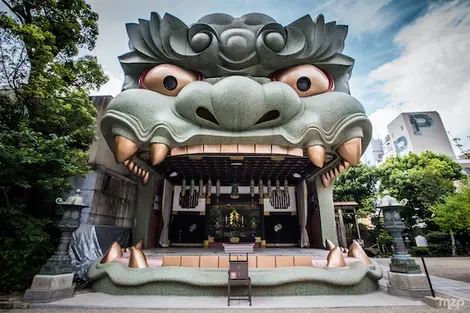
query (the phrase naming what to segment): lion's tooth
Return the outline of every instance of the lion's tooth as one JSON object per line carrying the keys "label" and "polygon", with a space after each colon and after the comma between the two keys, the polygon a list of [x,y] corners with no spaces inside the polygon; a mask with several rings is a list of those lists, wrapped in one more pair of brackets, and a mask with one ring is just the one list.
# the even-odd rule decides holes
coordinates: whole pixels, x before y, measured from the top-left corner
{"label": "lion's tooth", "polygon": [[335,248],[335,245],[328,239],[326,239],[325,242],[325,244],[328,250],[331,250]]}
{"label": "lion's tooth", "polygon": [[142,184],[145,185],[147,184],[150,178],[150,173],[148,172],[146,172],[142,179]]}
{"label": "lion's tooth", "polygon": [[362,142],[361,138],[354,138],[347,141],[338,147],[337,150],[338,154],[345,160],[353,165],[355,165],[359,164],[362,151]]}
{"label": "lion's tooth", "polygon": [[204,153],[220,153],[221,151],[221,145],[204,145],[203,150],[204,148]]}
{"label": "lion's tooth", "polygon": [[357,241],[355,241],[350,245],[349,249],[348,254],[349,257],[353,257],[358,259],[362,262],[366,264],[372,264],[371,260],[369,258],[361,246]]}
{"label": "lion's tooth", "polygon": [[289,148],[288,151],[288,155],[296,156],[301,157],[303,157],[303,149],[299,148]]}
{"label": "lion's tooth", "polygon": [[129,266],[131,268],[144,268],[148,267],[147,261],[144,253],[140,250],[134,247],[130,247],[130,251]]}
{"label": "lion's tooth", "polygon": [[257,144],[255,146],[255,153],[258,154],[271,154],[272,152],[272,147],[271,145]]}
{"label": "lion's tooth", "polygon": [[222,144],[221,146],[220,144],[219,151],[221,153],[235,153],[235,155],[238,151],[238,145],[236,144]]}
{"label": "lion's tooth", "polygon": [[318,167],[323,167],[325,158],[326,148],[320,145],[314,145],[307,148],[307,154],[311,162]]}
{"label": "lion's tooth", "polygon": [[191,146],[187,146],[187,154],[200,154],[204,152],[203,147],[203,145],[189,145]]}
{"label": "lion's tooth", "polygon": [[117,135],[119,136],[115,136],[115,158],[117,163],[121,163],[131,158],[138,150],[138,145],[132,141],[124,137]]}
{"label": "lion's tooth", "polygon": [[345,167],[341,164],[340,163],[337,167],[338,170],[341,175],[345,170]]}
{"label": "lion's tooth", "polygon": [[130,161],[127,166],[127,168],[130,169],[128,170],[132,172],[135,166],[135,163],[131,161]]}
{"label": "lion's tooth", "polygon": [[255,153],[255,146],[251,144],[239,144],[238,147],[238,153]]}
{"label": "lion's tooth", "polygon": [[334,247],[329,253],[327,257],[327,267],[346,267],[347,265],[344,259],[344,257],[342,251],[340,247]]}
{"label": "lion's tooth", "polygon": [[151,159],[151,164],[154,165],[161,164],[159,163],[163,162],[167,155],[168,154],[169,148],[166,144],[160,143],[152,143],[150,147]]}
{"label": "lion's tooth", "polygon": [[122,249],[118,242],[114,242],[112,246],[111,246],[103,257],[100,263],[106,263],[110,262],[114,259],[120,257],[122,257],[123,253]]}
{"label": "lion's tooth", "polygon": [[132,172],[133,172],[136,176],[140,168],[136,165],[135,166]]}
{"label": "lion's tooth", "polygon": [[273,145],[271,147],[272,151],[272,155],[273,154],[287,155],[288,151],[288,148],[285,146]]}
{"label": "lion's tooth", "polygon": [[341,173],[337,167],[334,168],[334,173],[336,177],[340,175],[341,175]]}
{"label": "lion's tooth", "polygon": [[329,182],[330,180],[324,175],[326,174],[322,174],[321,177],[321,181],[324,187],[326,188],[329,186]]}
{"label": "lion's tooth", "polygon": [[134,246],[136,249],[142,250],[143,246],[143,240],[141,240],[143,239],[139,240],[137,244]]}
{"label": "lion's tooth", "polygon": [[173,147],[171,150],[171,155],[174,156],[181,155],[185,155],[186,153],[186,146],[180,146],[178,147]]}
{"label": "lion's tooth", "polygon": [[330,170],[329,173],[330,179],[337,177],[336,176],[334,172],[334,170]]}
{"label": "lion's tooth", "polygon": [[344,160],[343,159],[343,164],[345,168],[345,170],[349,168],[350,166],[351,168],[351,164],[348,162]]}

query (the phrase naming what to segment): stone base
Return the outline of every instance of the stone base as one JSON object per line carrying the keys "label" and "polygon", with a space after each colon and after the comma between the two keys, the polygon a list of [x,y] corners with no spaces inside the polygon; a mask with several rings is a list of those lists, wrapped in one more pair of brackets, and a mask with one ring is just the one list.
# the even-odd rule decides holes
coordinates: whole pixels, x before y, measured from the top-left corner
{"label": "stone base", "polygon": [[75,288],[75,284],[73,283],[74,273],[67,273],[69,274],[53,275],[36,275],[30,288],[26,290],[24,297],[25,301],[32,302],[48,302],[55,301],[60,299],[69,298],[73,296]]}
{"label": "stone base", "polygon": [[421,299],[432,294],[428,283],[426,275],[422,274],[405,274],[389,272],[389,281],[388,290],[389,294],[397,296],[410,298],[417,299]]}
{"label": "stone base", "polygon": [[397,273],[414,274],[422,274],[421,269],[420,267],[410,255],[406,254],[396,254],[392,257],[390,265],[390,271],[393,272]]}

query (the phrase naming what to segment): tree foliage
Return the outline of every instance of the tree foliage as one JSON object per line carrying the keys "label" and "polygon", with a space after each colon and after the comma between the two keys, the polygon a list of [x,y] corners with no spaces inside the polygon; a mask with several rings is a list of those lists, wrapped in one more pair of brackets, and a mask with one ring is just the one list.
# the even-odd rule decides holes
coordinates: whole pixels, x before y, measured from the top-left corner
{"label": "tree foliage", "polygon": [[359,205],[359,209],[358,214],[362,216],[366,215],[374,210],[372,203],[376,197],[376,187],[379,177],[378,169],[361,163],[358,166],[349,168],[335,180],[333,195],[335,201],[356,201]]}
{"label": "tree foliage", "polygon": [[9,205],[18,198],[23,198],[32,190],[46,193],[48,197],[53,197],[63,192],[69,187],[66,181],[68,177],[85,174],[88,169],[86,151],[94,139],[94,123],[97,113],[88,95],[89,90],[98,88],[108,80],[94,56],[77,56],[80,48],[93,49],[98,34],[97,23],[98,16],[84,0],[35,0],[31,1],[11,0],[1,0],[9,10],[0,14],[0,70],[1,84],[8,87],[0,98],[0,185],[3,195],[1,205]]}
{"label": "tree foliage", "polygon": [[89,170],[87,149],[94,139],[95,120],[97,113],[88,95],[90,90],[98,88],[108,80],[94,56],[79,56],[79,50],[92,49],[98,36],[97,15],[84,0],[1,0],[8,10],[0,13],[0,100],[0,222],[0,246],[1,276],[0,292],[8,292],[26,287],[55,247],[56,235],[53,225],[54,218],[52,200],[70,189],[67,179],[73,176],[84,176]]}
{"label": "tree foliage", "polygon": [[449,195],[444,198],[443,201],[432,206],[431,210],[434,215],[432,219],[439,226],[442,231],[448,232],[452,231],[457,234],[466,234],[470,233],[470,186],[466,186],[453,195]]}
{"label": "tree foliage", "polygon": [[454,182],[464,178],[461,166],[449,157],[445,155],[428,151],[418,154],[410,153],[402,157],[397,156],[388,159],[380,167],[380,171],[381,189],[387,189],[395,197],[400,201],[406,199],[407,203],[401,211],[401,215],[409,227],[415,223],[413,216],[423,220],[431,217],[430,207],[439,201],[443,197],[451,194],[455,191]]}

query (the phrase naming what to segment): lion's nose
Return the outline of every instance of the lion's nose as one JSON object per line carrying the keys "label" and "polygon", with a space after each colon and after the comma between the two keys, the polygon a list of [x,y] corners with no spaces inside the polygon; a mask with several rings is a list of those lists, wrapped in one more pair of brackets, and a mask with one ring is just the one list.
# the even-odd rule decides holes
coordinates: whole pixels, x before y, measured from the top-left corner
{"label": "lion's nose", "polygon": [[185,87],[179,95],[175,107],[182,116],[198,124],[203,124],[213,128],[217,128],[230,131],[243,131],[254,128],[272,128],[284,123],[299,112],[302,104],[295,91],[286,84],[279,82],[269,82],[263,85],[251,78],[243,76],[231,76],[222,79],[213,85],[202,82],[196,82]]}

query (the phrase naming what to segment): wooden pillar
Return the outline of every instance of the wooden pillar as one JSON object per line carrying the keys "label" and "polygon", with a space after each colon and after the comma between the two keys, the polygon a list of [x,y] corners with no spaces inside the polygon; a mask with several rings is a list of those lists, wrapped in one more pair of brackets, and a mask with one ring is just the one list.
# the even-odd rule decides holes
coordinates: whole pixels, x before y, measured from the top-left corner
{"label": "wooden pillar", "polygon": [[265,225],[265,223],[264,218],[265,220],[264,211],[264,205],[260,203],[260,219],[261,241],[260,246],[261,248],[265,248],[266,246]]}
{"label": "wooden pillar", "polygon": [[362,241],[361,237],[360,230],[357,219],[356,214],[356,210],[354,207],[354,218],[357,232],[358,236],[358,240],[361,241]]}
{"label": "wooden pillar", "polygon": [[211,208],[212,206],[206,204],[205,208],[205,212],[204,231],[204,237],[203,246],[204,248],[208,248],[209,246],[209,220]]}
{"label": "wooden pillar", "polygon": [[346,231],[343,219],[343,214],[342,209],[338,208],[337,210],[338,214],[339,227],[340,235],[341,238],[340,239],[341,241],[340,246],[345,247],[347,246],[346,233]]}

